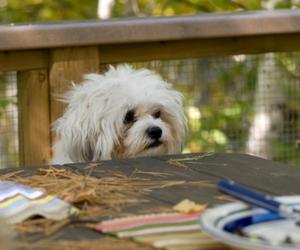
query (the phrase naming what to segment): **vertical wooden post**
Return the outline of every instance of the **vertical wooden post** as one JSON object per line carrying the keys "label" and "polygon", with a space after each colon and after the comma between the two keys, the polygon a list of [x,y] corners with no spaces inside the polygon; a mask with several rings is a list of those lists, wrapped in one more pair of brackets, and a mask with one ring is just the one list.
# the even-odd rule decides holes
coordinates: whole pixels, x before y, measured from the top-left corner
{"label": "vertical wooden post", "polygon": [[49,126],[50,122],[49,115],[49,89],[48,74],[47,70],[33,70],[29,71],[22,71],[18,72],[18,95],[19,117],[19,135],[20,165],[25,166],[43,164],[47,163],[50,157],[50,133]]}
{"label": "vertical wooden post", "polygon": [[[61,95],[71,87],[71,82],[78,83],[82,80],[83,74],[88,73],[97,73],[99,70],[100,61],[99,63],[99,54],[98,47],[77,47],[75,48],[71,48],[55,49],[51,51],[50,60],[50,73],[49,77],[50,81],[50,119],[51,123],[52,123],[63,114],[65,108],[65,104],[57,100],[60,94]],[[55,135],[52,135],[52,143],[55,139]]]}

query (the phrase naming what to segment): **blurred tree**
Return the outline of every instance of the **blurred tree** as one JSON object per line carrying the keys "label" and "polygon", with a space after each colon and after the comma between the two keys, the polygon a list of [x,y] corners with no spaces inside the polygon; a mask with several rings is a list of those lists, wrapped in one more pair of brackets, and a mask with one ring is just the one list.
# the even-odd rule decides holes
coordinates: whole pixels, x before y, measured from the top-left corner
{"label": "blurred tree", "polygon": [[8,2],[4,5],[0,6],[0,20],[3,22],[43,22],[47,21],[70,20],[77,20],[97,18],[97,0],[87,0],[83,1],[77,0],[21,0],[23,1],[15,0],[5,0]]}
{"label": "blurred tree", "polygon": [[[2,23],[9,22],[39,22],[65,20],[71,20],[94,19],[98,17],[101,11],[100,5],[103,4],[104,8],[111,8],[111,17],[142,16],[158,16],[187,15],[214,12],[226,12],[263,9],[271,3],[274,8],[291,8],[300,6],[300,0],[212,0],[125,0],[86,0],[84,1],[78,0],[0,0],[0,20]],[[106,17],[110,16],[108,12]]]}
{"label": "blurred tree", "polygon": [[111,17],[113,8],[115,3],[115,0],[98,0],[98,6],[97,15],[99,19],[107,19]]}
{"label": "blurred tree", "polygon": [[[282,108],[286,101],[287,96],[283,93],[282,85],[280,84],[282,77],[281,71],[278,66],[274,53],[267,53],[260,58],[259,69],[257,75],[257,82],[254,103],[254,112],[255,112],[252,124],[249,131],[249,136],[246,147],[246,152],[255,155],[260,156],[264,158],[271,159],[273,158],[273,152],[272,148],[275,141],[281,133],[283,125],[283,115]],[[268,10],[273,10],[278,4],[282,4],[282,1],[278,0],[265,0],[263,3],[263,7]],[[290,4],[292,4],[290,7],[293,7],[293,2],[291,0]]]}
{"label": "blurred tree", "polygon": [[286,101],[286,97],[283,92],[281,83],[282,75],[280,70],[278,67],[274,53],[269,53],[262,56],[258,66],[257,81],[253,106],[254,106],[254,116],[252,124],[249,131],[249,136],[246,147],[246,152],[250,154],[262,157],[268,159],[272,159],[272,145],[282,130],[283,122],[283,117],[282,108]]}

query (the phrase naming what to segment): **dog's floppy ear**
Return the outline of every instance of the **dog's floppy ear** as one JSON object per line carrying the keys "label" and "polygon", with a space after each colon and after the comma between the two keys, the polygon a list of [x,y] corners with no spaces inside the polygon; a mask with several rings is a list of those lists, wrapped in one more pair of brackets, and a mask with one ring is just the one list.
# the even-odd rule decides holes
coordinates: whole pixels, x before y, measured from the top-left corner
{"label": "dog's floppy ear", "polygon": [[101,117],[100,121],[99,122],[99,130],[97,134],[97,140],[94,145],[93,157],[93,161],[104,160],[109,160],[113,157],[112,156],[113,149],[116,144],[119,144],[118,137],[118,130],[119,126],[115,123],[118,121],[111,118],[114,117],[109,115],[105,117]]}
{"label": "dog's floppy ear", "polygon": [[59,118],[53,125],[53,128],[56,132],[59,138],[59,141],[57,147],[56,145],[57,149],[63,152],[56,152],[64,155],[68,158],[73,162],[85,162],[92,161],[94,155],[92,142],[88,139],[89,137],[87,133],[87,129],[84,129],[85,118],[79,113],[73,109],[69,109],[68,111],[64,113],[63,117]]}
{"label": "dog's floppy ear", "polygon": [[69,104],[63,116],[52,125],[59,137],[59,147],[68,158],[74,162],[80,162],[95,161],[105,159],[111,159],[111,155],[114,145],[117,143],[118,139],[117,133],[118,129],[116,125],[116,118],[110,116],[110,110],[108,110],[108,105],[113,106],[108,100],[106,95],[97,94],[101,88],[102,76],[97,74],[90,74],[85,76],[85,84],[73,86],[73,89],[65,94],[63,101]]}
{"label": "dog's floppy ear", "polygon": [[115,134],[114,128],[104,119],[100,119],[96,125],[91,119],[93,118],[88,115],[79,114],[77,111],[73,110],[72,111],[66,112],[63,117],[58,120],[54,125],[56,131],[60,138],[60,147],[72,162],[86,162],[103,160],[107,160],[111,159],[111,155],[113,150],[114,145],[119,142],[114,142],[113,138],[118,138]]}

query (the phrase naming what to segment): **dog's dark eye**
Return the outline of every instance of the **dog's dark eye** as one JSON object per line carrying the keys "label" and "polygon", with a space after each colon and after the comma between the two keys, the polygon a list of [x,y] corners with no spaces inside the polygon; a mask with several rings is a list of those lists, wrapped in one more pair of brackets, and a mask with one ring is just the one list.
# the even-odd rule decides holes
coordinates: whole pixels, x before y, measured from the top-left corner
{"label": "dog's dark eye", "polygon": [[135,120],[135,115],[134,110],[129,110],[126,114],[124,118],[124,124],[128,124],[134,122]]}
{"label": "dog's dark eye", "polygon": [[154,113],[153,116],[156,120],[157,119],[160,118],[161,114],[161,113],[162,112],[158,111]]}

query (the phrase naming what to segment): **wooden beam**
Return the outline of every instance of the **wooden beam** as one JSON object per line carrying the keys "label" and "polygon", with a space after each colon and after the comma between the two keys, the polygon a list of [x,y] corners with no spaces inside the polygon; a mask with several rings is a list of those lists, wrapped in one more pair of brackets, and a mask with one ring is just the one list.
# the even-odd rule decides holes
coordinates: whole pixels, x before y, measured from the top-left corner
{"label": "wooden beam", "polygon": [[[153,42],[113,44],[103,45],[98,46],[101,59],[101,63],[107,64],[112,63],[119,63],[139,61],[159,60],[170,59],[194,58],[206,56],[220,56],[240,54],[252,54],[272,52],[283,52],[296,51],[300,50],[300,33],[295,34],[274,35],[265,35],[241,37],[214,38],[200,39],[194,39],[182,41],[171,41]],[[24,51],[0,52],[0,71],[43,69],[50,68],[50,62],[48,50],[30,50]]]}
{"label": "wooden beam", "polygon": [[192,16],[158,17],[131,19],[124,18],[117,20],[116,19],[104,21],[95,20],[82,22],[69,22],[38,24],[8,25],[0,25],[0,51],[40,49],[45,48],[50,48],[88,46],[125,43],[171,41],[196,39],[215,38],[237,37],[261,35],[300,33],[300,12],[297,10],[278,10],[276,11],[238,12],[234,13],[218,14],[211,14]]}
{"label": "wooden beam", "polygon": [[[82,80],[83,74],[88,73],[94,73],[98,72],[100,63],[99,60],[99,56],[98,47],[81,47],[77,48],[56,49],[52,50],[50,56],[50,96],[50,117],[51,123],[58,119],[63,113],[66,106],[64,103],[58,101],[59,97],[67,91],[71,86],[71,82],[78,83]],[[52,135],[53,141],[56,136]]]}
{"label": "wooden beam", "polygon": [[0,52],[0,71],[4,72],[5,71],[29,70],[40,69],[44,69],[48,68],[49,61],[48,56],[48,50],[29,50],[27,51],[12,51]]}
{"label": "wooden beam", "polygon": [[287,52],[300,50],[300,34],[290,34],[285,36],[277,35],[251,36],[252,37],[233,37],[227,38],[197,39],[181,41],[157,42],[110,45],[104,45],[99,47],[99,52],[101,56],[101,62],[106,64],[113,63],[134,62],[141,61],[188,58],[197,58],[207,56],[220,56],[242,54],[254,54],[272,52]]}
{"label": "wooden beam", "polygon": [[50,134],[49,105],[48,74],[46,70],[33,70],[31,71],[22,71],[18,73],[18,96],[19,118],[19,131],[20,165],[23,166],[38,165],[47,163],[50,157]]}

